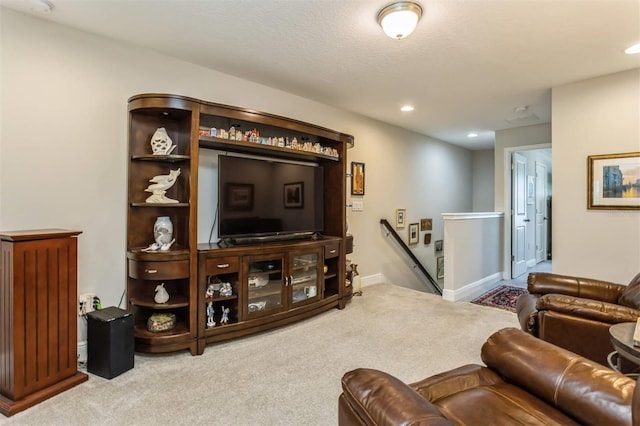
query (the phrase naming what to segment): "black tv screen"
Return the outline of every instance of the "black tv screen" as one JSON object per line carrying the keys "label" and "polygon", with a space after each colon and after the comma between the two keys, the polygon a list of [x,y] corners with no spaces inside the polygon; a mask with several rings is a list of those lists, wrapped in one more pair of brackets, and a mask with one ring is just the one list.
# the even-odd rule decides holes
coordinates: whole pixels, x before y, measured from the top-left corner
{"label": "black tv screen", "polygon": [[290,236],[323,231],[323,169],[319,167],[268,159],[259,159],[220,155],[218,180],[219,212],[218,233],[220,238],[227,239],[273,236]]}

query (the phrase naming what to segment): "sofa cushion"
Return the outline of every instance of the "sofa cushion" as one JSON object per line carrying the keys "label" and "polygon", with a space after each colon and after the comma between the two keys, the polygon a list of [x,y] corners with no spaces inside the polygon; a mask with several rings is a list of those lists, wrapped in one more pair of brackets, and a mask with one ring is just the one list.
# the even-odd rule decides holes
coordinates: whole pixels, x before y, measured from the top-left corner
{"label": "sofa cushion", "polygon": [[640,309],[640,273],[638,273],[631,281],[622,294],[618,301],[619,304],[625,306],[630,307],[636,309]]}

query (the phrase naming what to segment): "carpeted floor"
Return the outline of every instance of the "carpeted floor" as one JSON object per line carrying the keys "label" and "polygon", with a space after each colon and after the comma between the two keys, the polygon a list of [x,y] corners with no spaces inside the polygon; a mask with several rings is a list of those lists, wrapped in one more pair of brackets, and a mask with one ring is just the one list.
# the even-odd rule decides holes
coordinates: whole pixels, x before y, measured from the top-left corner
{"label": "carpeted floor", "polygon": [[512,312],[516,312],[515,308],[517,300],[522,294],[527,292],[527,290],[522,288],[506,285],[501,285],[471,301],[471,303],[503,309]]}
{"label": "carpeted floor", "polygon": [[202,356],[191,356],[187,351],[163,355],[136,354],[134,368],[111,380],[91,375],[88,381],[8,419],[0,415],[2,425],[252,425],[297,425],[320,426],[337,424],[337,400],[341,391],[340,380],[344,373],[359,367],[375,368],[389,372],[405,382],[411,382],[469,363],[481,364],[480,347],[493,332],[506,327],[519,327],[514,313],[468,303],[449,303],[440,297],[388,284],[365,286],[363,296],[354,298],[344,310],[332,310],[307,320],[271,331],[225,343],[208,345]]}

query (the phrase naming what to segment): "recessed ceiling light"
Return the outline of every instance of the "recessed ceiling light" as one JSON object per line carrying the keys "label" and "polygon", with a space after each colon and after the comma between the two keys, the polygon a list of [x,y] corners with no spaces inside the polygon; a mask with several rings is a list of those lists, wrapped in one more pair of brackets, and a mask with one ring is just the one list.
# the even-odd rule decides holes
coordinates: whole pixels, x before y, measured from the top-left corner
{"label": "recessed ceiling light", "polygon": [[410,105],[406,105],[399,108],[404,112],[410,112],[414,110],[414,107]]}
{"label": "recessed ceiling light", "polygon": [[640,53],[640,43],[638,43],[624,50],[626,51],[623,51],[627,54],[636,54]]}
{"label": "recessed ceiling light", "polygon": [[472,132],[470,133],[468,133],[467,136],[469,138],[473,138],[478,137],[478,133]]}

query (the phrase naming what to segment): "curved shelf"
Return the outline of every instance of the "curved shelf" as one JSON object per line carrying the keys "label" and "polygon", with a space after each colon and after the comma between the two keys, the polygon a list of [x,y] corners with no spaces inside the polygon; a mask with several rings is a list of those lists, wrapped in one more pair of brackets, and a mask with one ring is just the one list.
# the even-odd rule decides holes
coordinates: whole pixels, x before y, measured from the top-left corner
{"label": "curved shelf", "polygon": [[205,301],[208,302],[210,301],[215,303],[218,302],[229,301],[233,300],[238,299],[238,298],[237,294],[234,294],[230,296],[220,296],[208,297],[210,298],[205,297]]}
{"label": "curved shelf", "polygon": [[190,253],[188,249],[180,247],[167,251],[145,252],[140,249],[132,249],[128,250],[126,255],[128,259],[139,261],[161,261],[184,260],[190,260]]}
{"label": "curved shelf", "polygon": [[155,340],[167,340],[172,338],[183,337],[189,334],[188,326],[182,321],[177,321],[175,327],[170,330],[158,332],[151,332],[146,328],[146,324],[139,324],[134,327],[135,333],[135,337],[146,339]]}
{"label": "curved shelf", "polygon": [[163,310],[176,308],[180,308],[189,306],[189,300],[186,296],[182,295],[173,295],[167,303],[162,304],[158,304],[151,300],[144,299],[138,298],[133,298],[129,300],[132,305],[148,308]]}
{"label": "curved shelf", "polygon": [[132,202],[131,205],[133,207],[160,207],[164,208],[169,207],[189,207],[189,203],[156,203],[136,202]]}
{"label": "curved shelf", "polygon": [[146,161],[168,162],[173,163],[191,160],[190,159],[190,156],[177,154],[163,155],[146,154],[144,155],[132,155],[131,160]]}
{"label": "curved shelf", "polygon": [[332,274],[326,274],[324,277],[325,280],[336,277],[338,275],[334,273]]}

